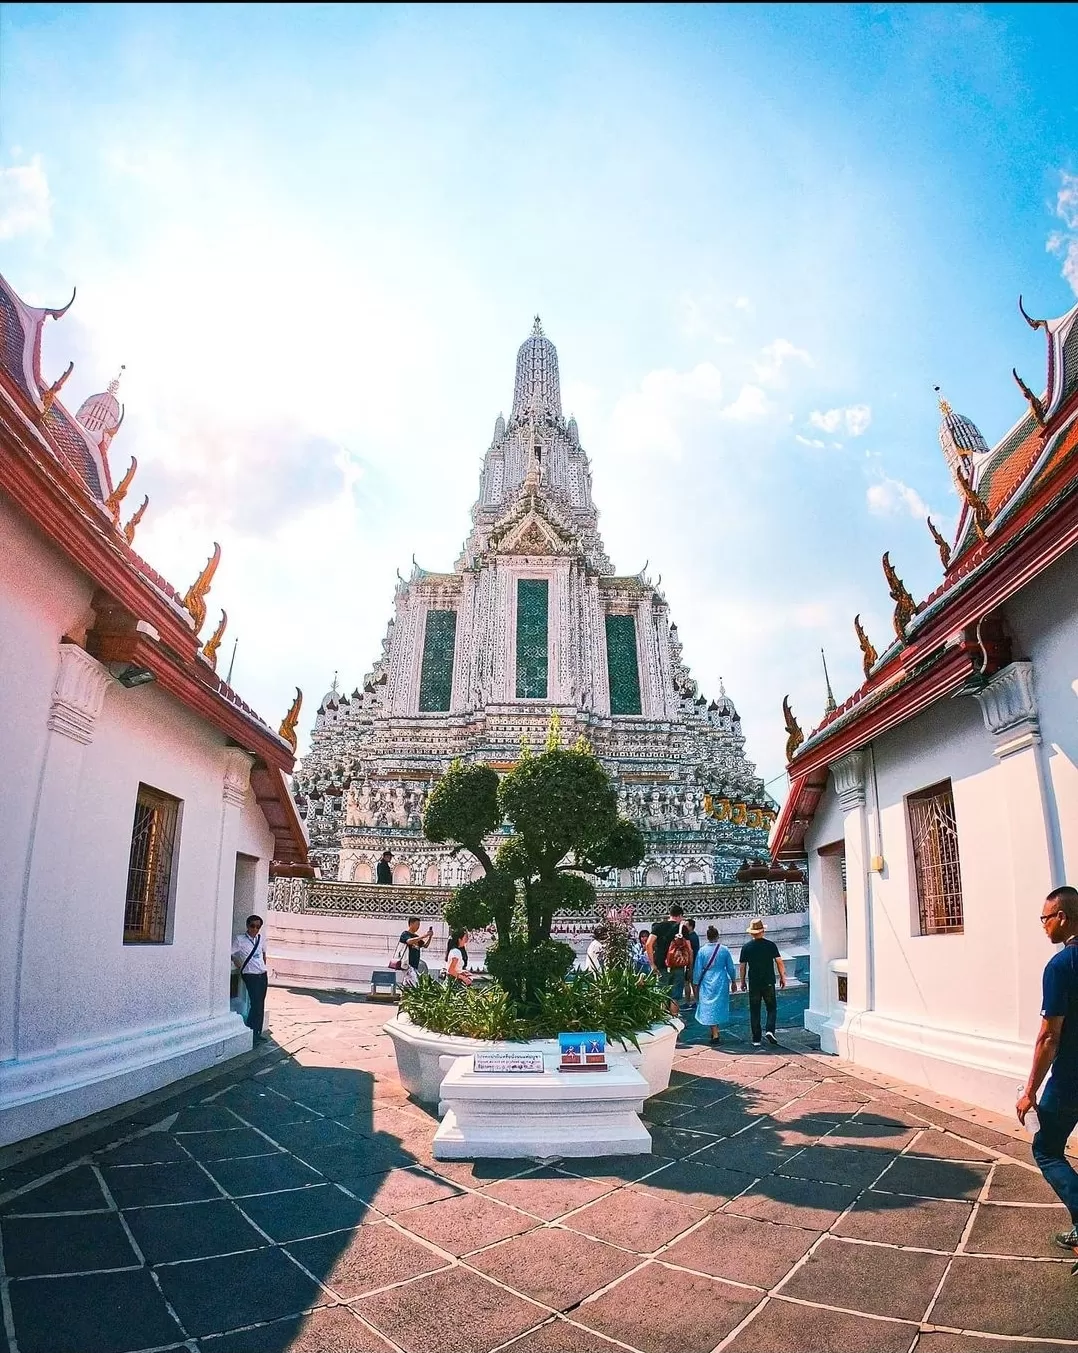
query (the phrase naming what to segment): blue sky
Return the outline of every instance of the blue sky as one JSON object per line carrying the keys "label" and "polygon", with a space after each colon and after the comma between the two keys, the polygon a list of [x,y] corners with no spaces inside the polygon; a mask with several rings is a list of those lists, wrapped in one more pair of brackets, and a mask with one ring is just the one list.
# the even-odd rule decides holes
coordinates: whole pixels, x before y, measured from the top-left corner
{"label": "blue sky", "polygon": [[0,267],[27,300],[61,304],[78,284],[77,305],[47,336],[46,373],[77,363],[65,394],[73,406],[125,366],[126,423],[111,452],[120,470],[137,453],[137,489],[152,496],[137,545],[179,587],[187,586],[217,538],[225,551],[210,600],[229,609],[237,688],[269,719],[278,719],[298,683],[314,705],[336,668],[350,690],[380,651],[397,569],[447,567],[458,555],[495,415],[510,404],[514,354],[537,311],[560,353],[564,397],[589,452],[606,546],[619,570],[660,573],[694,673],[709,695],[722,675],[744,718],[750,753],[768,779],[782,772],[781,698],[787,692],[807,728],[824,709],[818,649],[824,645],[839,700],[859,683],[855,611],[882,650],[891,626],[879,555],[886,549],[917,596],[936,585],[940,566],[922,514],[952,528],[957,507],[936,439],[935,383],[995,441],[1023,411],[1010,367],[1041,388],[1044,345],[1016,315],[1018,292],[1034,315],[1065,312],[1078,289],[1078,12],[1067,6],[111,6],[6,5],[0,20]]}

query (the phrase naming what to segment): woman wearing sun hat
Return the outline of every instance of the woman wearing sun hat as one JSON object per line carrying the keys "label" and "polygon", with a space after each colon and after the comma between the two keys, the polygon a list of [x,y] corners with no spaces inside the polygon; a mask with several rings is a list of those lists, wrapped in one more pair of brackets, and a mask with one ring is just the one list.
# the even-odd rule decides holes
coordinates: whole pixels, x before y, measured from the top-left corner
{"label": "woman wearing sun hat", "polygon": [[748,990],[753,1047],[761,1045],[761,1000],[767,1009],[767,1027],[764,1036],[770,1045],[778,1044],[775,1032],[777,1010],[775,988],[775,969],[777,965],[779,988],[786,988],[785,968],[777,946],[764,937],[766,928],[764,921],[758,917],[752,920],[748,929],[750,938],[740,951],[740,984],[742,992]]}

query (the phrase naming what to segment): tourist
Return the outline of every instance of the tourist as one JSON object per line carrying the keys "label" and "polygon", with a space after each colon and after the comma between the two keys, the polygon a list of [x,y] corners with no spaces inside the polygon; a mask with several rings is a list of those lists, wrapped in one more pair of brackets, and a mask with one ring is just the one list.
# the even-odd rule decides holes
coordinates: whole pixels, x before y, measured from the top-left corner
{"label": "tourist", "polygon": [[658,976],[668,995],[671,1016],[678,1017],[684,993],[685,976],[692,959],[692,950],[686,935],[683,919],[683,908],[677,903],[670,905],[668,919],[653,924],[648,941],[648,954],[652,969]]}
{"label": "tourist", "polygon": [[264,920],[258,915],[251,915],[247,917],[245,933],[235,936],[232,948],[232,962],[238,970],[247,992],[249,1000],[249,1011],[245,1021],[253,1034],[253,1042],[257,1044],[263,1040],[264,1011],[268,985],[267,957],[261,932]]}
{"label": "tourist", "polygon": [[761,1025],[760,1008],[762,1000],[767,1012],[767,1025],[764,1037],[769,1044],[777,1045],[776,1030],[777,1007],[775,987],[775,967],[778,971],[778,984],[781,989],[786,987],[785,967],[777,946],[771,941],[764,938],[766,928],[762,918],[755,918],[750,924],[748,932],[751,938],[740,950],[740,986],[742,992],[748,990],[749,997],[752,1044],[758,1048],[761,1044]]}
{"label": "tourist", "polygon": [[719,942],[719,931],[712,925],[707,928],[706,943],[700,946],[693,973],[697,994],[695,1018],[701,1025],[710,1026],[710,1043],[715,1044],[720,1041],[720,1027],[729,1021],[731,992],[737,988],[737,970],[730,950]]}
{"label": "tourist", "polygon": [[466,946],[468,935],[465,930],[457,930],[452,932],[448,943],[444,976],[447,981],[458,982],[464,985],[471,985],[472,979],[468,971],[468,956]]}
{"label": "tourist", "polygon": [[391,885],[393,881],[391,865],[392,853],[389,849],[383,852],[376,868],[376,882],[380,885]]}
{"label": "tourist", "polygon": [[641,929],[633,943],[631,957],[631,964],[634,971],[640,975],[646,975],[652,971],[652,967],[647,950],[649,935],[648,929]]}
{"label": "tourist", "polygon": [[605,969],[605,950],[604,943],[606,932],[604,926],[598,925],[592,931],[593,937],[586,950],[585,963],[585,971],[595,975],[601,974]]}
{"label": "tourist", "polygon": [[692,952],[692,961],[686,972],[686,1000],[691,1005],[698,995],[694,978],[696,962],[701,946],[700,938],[696,932],[696,922],[694,918],[689,918],[685,920],[686,937],[689,941]]}
{"label": "tourist", "polygon": [[404,973],[402,984],[408,986],[415,985],[420,975],[426,975],[429,971],[427,965],[422,959],[422,950],[429,946],[433,937],[433,926],[429,926],[424,936],[419,933],[420,917],[410,917],[407,923],[407,929],[400,934],[396,961]]}
{"label": "tourist", "polygon": [[[1028,1080],[1015,1105],[1022,1124],[1031,1110],[1037,1113],[1038,1127],[1032,1142],[1032,1154],[1044,1177],[1070,1213],[1071,1229],[1054,1237],[1059,1247],[1078,1252],[1078,1175],[1065,1156],[1068,1138],[1078,1124],[1078,889],[1065,886],[1049,892],[1039,919],[1050,942],[1064,946],[1050,958],[1043,972],[1042,1018]],[[1050,1069],[1050,1076],[1039,1101],[1036,1094]],[[1071,1271],[1078,1273],[1078,1262]]]}

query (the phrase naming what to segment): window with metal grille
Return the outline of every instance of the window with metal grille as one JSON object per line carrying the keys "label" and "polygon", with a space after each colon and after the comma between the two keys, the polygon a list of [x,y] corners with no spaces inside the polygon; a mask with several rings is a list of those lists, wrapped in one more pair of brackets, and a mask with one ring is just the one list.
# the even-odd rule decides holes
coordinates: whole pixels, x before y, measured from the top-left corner
{"label": "window with metal grille", "polygon": [[951,782],[947,780],[907,798],[921,934],[961,933],[964,925],[960,864],[956,821]]}
{"label": "window with metal grille", "polygon": [[130,853],[124,921],[124,943],[165,943],[167,936],[175,853],[178,834],[180,800],[140,783],[136,801]]}
{"label": "window with metal grille", "polygon": [[420,681],[419,708],[420,712],[445,712],[450,711],[452,688],[457,614],[455,610],[431,609],[426,613],[424,645]]}
{"label": "window with metal grille", "polygon": [[612,715],[640,715],[641,703],[635,616],[622,614],[607,614],[605,618],[607,655],[611,711]]}
{"label": "window with metal grille", "polygon": [[548,691],[548,626],[549,584],[547,579],[519,578],[517,584],[516,648],[516,698],[521,699],[546,699]]}

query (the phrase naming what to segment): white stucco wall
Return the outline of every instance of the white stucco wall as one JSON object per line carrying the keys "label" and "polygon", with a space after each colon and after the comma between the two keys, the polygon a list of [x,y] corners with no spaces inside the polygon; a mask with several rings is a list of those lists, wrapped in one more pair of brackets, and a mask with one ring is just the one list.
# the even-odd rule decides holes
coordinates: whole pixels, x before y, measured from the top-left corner
{"label": "white stucco wall", "polygon": [[[806,839],[809,860],[812,1004],[805,1022],[821,1034],[824,1049],[999,1111],[1010,1111],[1018,1083],[1024,1080],[1039,1019],[1040,974],[1051,953],[1036,919],[1047,891],[1078,876],[1078,556],[1055,565],[1007,610],[1016,658],[1031,661],[1042,743],[1027,740],[1000,756],[1008,738],[992,735],[973,695],[945,699],[863,751],[864,806],[840,803],[833,774]],[[947,778],[952,782],[961,866],[964,928],[959,934],[920,935],[906,797]],[[828,862],[818,848],[845,839],[847,870],[849,999],[844,1007],[836,1001],[833,960],[843,947],[834,907],[826,907]],[[872,856],[883,856],[882,871],[871,869]]]}
{"label": "white stucco wall", "polygon": [[[0,686],[5,710],[5,772],[0,782],[0,907],[0,1144],[24,1137],[140,1094],[250,1047],[250,1035],[229,1008],[229,957],[237,854],[254,861],[244,876],[245,890],[263,907],[274,840],[245,780],[250,759],[154,684],[126,690],[81,652],[74,664],[104,699],[78,738],[48,726],[61,662],[61,636],[81,633],[90,609],[91,586],[0,499],[0,634]],[[123,944],[123,920],[135,800],[140,782],[182,800],[168,943],[148,945]]]}

